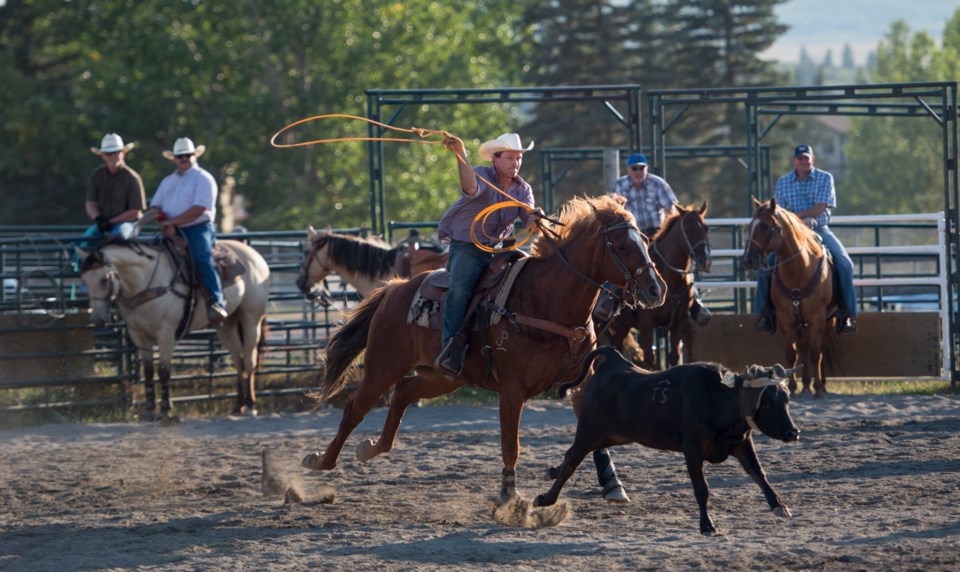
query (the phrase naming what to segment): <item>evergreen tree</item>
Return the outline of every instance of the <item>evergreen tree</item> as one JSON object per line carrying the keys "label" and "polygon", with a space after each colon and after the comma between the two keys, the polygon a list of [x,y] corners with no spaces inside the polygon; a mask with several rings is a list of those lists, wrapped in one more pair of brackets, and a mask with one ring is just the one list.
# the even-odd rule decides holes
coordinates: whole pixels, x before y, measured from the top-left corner
{"label": "evergreen tree", "polygon": [[795,83],[798,85],[811,85],[815,83],[818,72],[818,67],[804,47],[802,47],[800,58],[795,74]]}
{"label": "evergreen tree", "polygon": [[856,67],[854,59],[853,51],[849,43],[845,43],[842,56],[842,67],[846,69],[853,69]]}

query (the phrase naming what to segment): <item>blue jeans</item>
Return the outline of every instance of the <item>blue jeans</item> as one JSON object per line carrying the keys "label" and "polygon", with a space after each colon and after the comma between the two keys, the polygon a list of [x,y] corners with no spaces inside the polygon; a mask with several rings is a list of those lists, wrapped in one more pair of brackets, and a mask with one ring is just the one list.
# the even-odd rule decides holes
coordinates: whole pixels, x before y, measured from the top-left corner
{"label": "blue jeans", "polygon": [[[847,315],[857,317],[857,304],[856,293],[853,283],[853,262],[842,244],[832,232],[827,225],[813,229],[821,236],[823,243],[830,252],[833,258],[834,267],[837,273],[841,288],[842,301]],[[754,304],[754,311],[759,313],[771,302],[769,296],[771,277],[770,272],[762,269],[758,271],[758,278]],[[768,257],[768,267],[773,267],[776,263],[777,257],[776,253],[771,253]]]}
{"label": "blue jeans", "polygon": [[195,270],[209,295],[208,302],[217,302],[223,307],[225,304],[220,278],[214,266],[212,251],[215,241],[215,234],[212,222],[208,222],[186,227],[179,227],[188,243]]}
{"label": "blue jeans", "polygon": [[[122,222],[114,225],[112,229],[106,233],[102,232],[95,224],[87,228],[79,242],[71,242],[71,246],[78,246],[83,250],[88,251],[116,237],[121,237],[125,239],[129,239],[133,236],[133,232],[135,228],[135,223],[131,222]],[[76,255],[71,247],[70,254],[75,264],[83,262],[76,259]]]}
{"label": "blue jeans", "polygon": [[450,276],[449,281],[449,288],[444,305],[444,309],[441,347],[445,347],[448,341],[456,334],[464,319],[471,299],[474,287],[485,269],[491,262],[492,254],[481,250],[471,243],[457,242],[451,242],[447,267]]}

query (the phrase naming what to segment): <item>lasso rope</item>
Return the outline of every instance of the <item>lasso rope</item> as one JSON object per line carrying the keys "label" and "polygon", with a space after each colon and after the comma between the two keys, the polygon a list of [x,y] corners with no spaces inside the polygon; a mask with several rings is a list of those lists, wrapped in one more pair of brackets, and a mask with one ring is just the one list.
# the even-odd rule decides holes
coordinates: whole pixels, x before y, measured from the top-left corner
{"label": "lasso rope", "polygon": [[[414,127],[409,129],[393,126],[367,118],[345,114],[325,114],[302,119],[283,127],[270,138],[270,145],[276,148],[293,148],[320,144],[356,141],[380,141],[440,145],[444,142],[392,137],[346,137],[319,139],[293,143],[277,143],[277,137],[296,127],[313,121],[329,119],[348,119],[366,122],[383,128],[405,133],[416,134],[422,139],[438,135],[445,137],[454,136],[448,132]],[[486,245],[477,238],[476,229],[479,224],[485,238],[490,242],[499,238],[486,234],[485,224],[489,216],[498,209],[513,207],[524,208],[533,218],[533,227],[540,228],[540,215],[537,209],[515,199],[497,186],[480,175],[475,173],[477,177],[507,199],[484,208],[472,221],[470,229],[471,242],[479,249],[491,253],[511,251],[520,248],[532,239],[538,233],[526,228],[525,233],[518,237],[512,246],[497,248]],[[458,153],[454,153],[460,163],[467,165],[466,159]]]}

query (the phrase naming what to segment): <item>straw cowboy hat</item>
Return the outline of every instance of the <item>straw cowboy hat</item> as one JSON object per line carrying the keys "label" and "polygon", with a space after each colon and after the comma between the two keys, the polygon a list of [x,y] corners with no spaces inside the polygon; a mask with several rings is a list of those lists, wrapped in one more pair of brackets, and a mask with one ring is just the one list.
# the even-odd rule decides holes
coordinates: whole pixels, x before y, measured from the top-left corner
{"label": "straw cowboy hat", "polygon": [[134,148],[136,144],[132,142],[128,144],[124,145],[122,138],[117,133],[108,133],[103,138],[99,149],[95,147],[91,147],[90,149],[92,153],[99,155],[103,153],[110,153],[119,151],[128,152]]}
{"label": "straw cowboy hat", "polygon": [[523,148],[519,135],[514,133],[509,133],[498,136],[498,138],[484,142],[480,145],[478,153],[481,159],[492,162],[494,154],[505,151],[523,152],[531,150],[534,146],[534,142],[532,140],[527,148]]}
{"label": "straw cowboy hat", "polygon": [[192,140],[185,137],[181,137],[176,140],[172,151],[164,150],[161,154],[170,161],[174,160],[177,155],[192,154],[198,158],[203,155],[206,149],[204,145],[195,146]]}

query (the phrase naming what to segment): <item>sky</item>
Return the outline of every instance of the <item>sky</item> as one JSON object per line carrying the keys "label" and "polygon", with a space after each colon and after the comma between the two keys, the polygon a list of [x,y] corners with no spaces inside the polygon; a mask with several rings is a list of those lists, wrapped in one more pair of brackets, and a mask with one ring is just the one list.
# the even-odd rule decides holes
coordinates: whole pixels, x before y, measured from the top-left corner
{"label": "sky", "polygon": [[895,20],[902,19],[906,22],[912,34],[924,29],[940,43],[945,23],[960,6],[960,0],[924,0],[911,2],[903,0],[789,0],[775,8],[779,21],[791,27],[774,45],[761,55],[765,59],[796,63],[803,47],[815,62],[822,62],[828,49],[832,50],[833,63],[840,65],[844,44],[849,43],[854,53],[855,64],[864,65],[868,53],[876,49],[877,44],[886,34]]}

